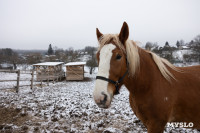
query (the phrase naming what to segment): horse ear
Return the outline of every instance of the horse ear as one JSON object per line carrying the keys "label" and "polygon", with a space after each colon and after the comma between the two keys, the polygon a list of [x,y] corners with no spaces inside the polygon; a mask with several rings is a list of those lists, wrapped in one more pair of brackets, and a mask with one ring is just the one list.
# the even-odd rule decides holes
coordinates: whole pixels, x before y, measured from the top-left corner
{"label": "horse ear", "polygon": [[98,30],[100,29],[96,28],[96,33],[98,41],[103,34]]}
{"label": "horse ear", "polygon": [[125,22],[124,22],[119,35],[119,39],[123,45],[124,43],[125,45],[125,43],[129,36],[129,28],[127,23]]}

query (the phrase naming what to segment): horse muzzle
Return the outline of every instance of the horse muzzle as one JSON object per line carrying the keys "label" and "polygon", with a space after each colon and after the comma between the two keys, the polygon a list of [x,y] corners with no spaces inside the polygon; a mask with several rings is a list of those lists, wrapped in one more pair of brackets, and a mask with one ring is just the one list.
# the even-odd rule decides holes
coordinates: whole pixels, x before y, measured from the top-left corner
{"label": "horse muzzle", "polygon": [[95,102],[98,106],[100,108],[104,108],[105,109],[109,108],[109,107],[111,103],[111,98],[112,100],[111,95],[104,93],[106,92],[100,92],[102,93],[98,95],[94,94],[94,98]]}

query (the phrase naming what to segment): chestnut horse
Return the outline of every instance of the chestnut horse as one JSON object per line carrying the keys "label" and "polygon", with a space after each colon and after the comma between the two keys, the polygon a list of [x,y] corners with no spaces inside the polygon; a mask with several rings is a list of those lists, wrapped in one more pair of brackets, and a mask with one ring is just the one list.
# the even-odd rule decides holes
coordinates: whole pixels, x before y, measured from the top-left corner
{"label": "chestnut horse", "polygon": [[127,24],[125,21],[119,34],[103,34],[96,28],[96,32],[99,44],[99,48],[97,54],[97,58],[99,66],[99,70],[96,79],[95,90],[94,88],[93,96],[96,103],[100,108],[107,108],[110,106],[113,96],[118,93],[119,89],[124,84],[130,93],[129,97],[130,105],[136,115],[143,123],[146,127],[149,133],[162,133],[167,122],[178,122],[193,123],[193,128],[200,129],[200,66],[184,67],[176,67],[164,59],[149,51],[147,51],[137,46],[135,42],[128,39],[129,33],[129,29]]}

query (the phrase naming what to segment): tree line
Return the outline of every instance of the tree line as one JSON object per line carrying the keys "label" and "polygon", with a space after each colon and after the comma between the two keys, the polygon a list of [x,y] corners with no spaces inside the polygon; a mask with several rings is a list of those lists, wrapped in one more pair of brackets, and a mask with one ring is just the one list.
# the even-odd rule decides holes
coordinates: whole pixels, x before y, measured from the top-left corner
{"label": "tree line", "polygon": [[[48,49],[47,48],[46,52],[42,51],[37,51],[33,50],[33,51],[28,50],[28,52],[23,51],[23,52],[20,50],[14,50],[10,48],[8,48],[0,49],[0,69],[3,68],[17,69],[17,66],[22,65],[25,69],[29,66],[33,64],[44,62],[55,62],[57,61],[66,63],[71,62],[82,61],[82,59],[85,55],[87,58],[88,59],[84,59],[87,61],[87,65],[90,69],[90,73],[92,73],[97,65],[95,57],[96,52],[97,48],[95,47],[87,46],[83,49],[78,50],[74,50],[73,47],[69,47],[69,48],[64,50],[64,49],[56,47],[51,44],[49,44]],[[4,66],[5,64],[6,66],[6,67]]]}
{"label": "tree line", "polygon": [[[174,46],[171,46],[168,41],[167,41],[163,47],[160,47],[157,43],[147,42],[145,46],[145,49],[149,50],[168,60],[172,63],[181,62],[199,62],[200,64],[200,35],[198,35],[192,40],[191,41],[186,43],[182,40],[178,40]],[[172,54],[178,51],[181,51],[183,56],[183,59],[181,60],[177,58]],[[184,50],[186,51],[184,54]]]}
{"label": "tree line", "polygon": [[[17,69],[17,65],[22,65],[26,67],[26,66],[42,62],[51,62],[57,61],[67,63],[67,62],[71,62],[82,61],[84,57],[85,58],[86,64],[89,68],[91,74],[95,69],[95,67],[97,67],[96,55],[97,47],[86,46],[84,49],[76,50],[74,50],[72,46],[67,49],[59,48],[50,44],[49,44],[47,49],[45,53],[45,51],[38,51],[20,52],[16,50],[10,49],[11,48],[0,49],[0,69],[2,66],[2,64],[11,64],[13,69]],[[172,54],[176,51],[185,49],[185,47],[192,52],[183,55],[184,61],[188,62],[192,61],[196,62],[200,62],[200,35],[199,35],[194,38],[194,39],[187,43],[186,43],[182,40],[177,41],[175,45],[171,46],[167,41],[163,47],[160,47],[157,43],[147,42],[145,46],[145,49],[152,51],[162,57],[167,59],[168,60],[172,63],[181,62],[180,60],[176,59]]]}

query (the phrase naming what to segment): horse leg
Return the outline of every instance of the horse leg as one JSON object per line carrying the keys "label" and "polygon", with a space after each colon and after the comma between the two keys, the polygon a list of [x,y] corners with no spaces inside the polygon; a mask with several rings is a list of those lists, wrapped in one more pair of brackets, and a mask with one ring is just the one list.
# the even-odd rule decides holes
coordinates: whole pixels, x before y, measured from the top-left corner
{"label": "horse leg", "polygon": [[166,123],[158,121],[154,121],[156,122],[151,122],[147,124],[147,129],[148,133],[163,133]]}
{"label": "horse leg", "polygon": [[129,95],[129,99],[130,105],[132,109],[136,116],[137,116],[136,112],[136,108],[135,108],[134,103],[131,92]]}

